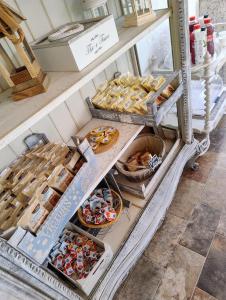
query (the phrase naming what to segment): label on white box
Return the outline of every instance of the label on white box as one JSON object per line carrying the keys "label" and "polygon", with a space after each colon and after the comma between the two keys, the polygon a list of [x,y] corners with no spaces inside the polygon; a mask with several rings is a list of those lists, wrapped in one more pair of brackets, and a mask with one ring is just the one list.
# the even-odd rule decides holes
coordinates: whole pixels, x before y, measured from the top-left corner
{"label": "label on white box", "polygon": [[110,18],[100,25],[94,28],[80,37],[75,41],[70,41],[70,47],[76,62],[78,69],[81,70],[98,57],[102,54],[113,45],[118,42],[118,36],[116,26],[113,18]]}

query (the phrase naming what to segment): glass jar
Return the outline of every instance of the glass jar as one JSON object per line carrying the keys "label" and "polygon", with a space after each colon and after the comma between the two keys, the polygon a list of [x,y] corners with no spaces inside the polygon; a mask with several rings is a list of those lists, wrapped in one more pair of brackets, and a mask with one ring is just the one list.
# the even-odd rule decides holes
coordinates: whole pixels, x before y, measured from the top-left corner
{"label": "glass jar", "polygon": [[86,19],[90,19],[105,16],[109,14],[108,12],[107,1],[108,0],[81,0],[81,4],[83,9],[84,18]]}

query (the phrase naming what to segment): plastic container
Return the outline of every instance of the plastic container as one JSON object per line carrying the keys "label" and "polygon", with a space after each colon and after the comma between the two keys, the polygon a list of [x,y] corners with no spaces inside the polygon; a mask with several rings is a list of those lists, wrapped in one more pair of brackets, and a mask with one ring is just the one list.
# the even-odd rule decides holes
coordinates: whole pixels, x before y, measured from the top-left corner
{"label": "plastic container", "polygon": [[214,45],[214,26],[213,26],[211,18],[208,18],[204,20],[204,23],[206,27],[207,33],[207,51],[211,54],[209,55],[213,56],[215,52]]}
{"label": "plastic container", "polygon": [[202,27],[198,24],[194,26],[194,47],[195,59],[195,63],[196,65],[205,63],[204,62],[204,58],[206,51],[206,28],[204,27],[200,28]]}

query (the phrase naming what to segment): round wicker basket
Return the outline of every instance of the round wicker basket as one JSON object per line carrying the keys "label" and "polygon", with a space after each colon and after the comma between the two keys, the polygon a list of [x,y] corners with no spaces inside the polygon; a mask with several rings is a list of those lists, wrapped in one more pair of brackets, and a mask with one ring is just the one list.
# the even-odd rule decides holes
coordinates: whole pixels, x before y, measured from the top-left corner
{"label": "round wicker basket", "polygon": [[118,161],[116,164],[116,167],[119,172],[120,173],[124,175],[131,181],[140,182],[148,178],[153,174],[152,170],[148,168],[135,171],[134,172],[128,171],[123,163],[125,163],[128,161],[129,157],[133,155],[138,152],[144,152],[148,151],[149,152],[153,155],[155,154],[159,157],[163,157],[165,153],[165,143],[162,138],[156,135],[144,133],[138,136],[128,148],[121,157],[120,160],[121,162]]}
{"label": "round wicker basket", "polygon": [[80,207],[78,210],[78,218],[81,224],[87,227],[87,228],[91,228],[95,229],[100,228],[105,228],[110,226],[117,222],[121,215],[123,207],[123,204],[121,196],[116,192],[113,190],[111,190],[113,197],[113,206],[115,210],[117,215],[116,219],[110,222],[106,222],[102,224],[97,225],[88,223],[87,224],[83,218],[82,210]]}

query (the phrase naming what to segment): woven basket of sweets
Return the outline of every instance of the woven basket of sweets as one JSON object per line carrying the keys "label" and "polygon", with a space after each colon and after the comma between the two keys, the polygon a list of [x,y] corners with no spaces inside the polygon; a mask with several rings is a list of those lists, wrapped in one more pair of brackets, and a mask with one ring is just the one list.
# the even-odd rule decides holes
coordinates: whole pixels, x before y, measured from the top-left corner
{"label": "woven basket of sweets", "polygon": [[[155,156],[161,159],[165,153],[165,143],[161,137],[154,135],[144,133],[146,134],[140,134],[132,143],[127,149],[116,164],[116,167],[118,171],[132,181],[140,182],[147,179],[153,174],[154,170],[149,167],[149,160],[147,163],[147,156],[149,157],[148,160]],[[136,164],[133,163],[136,162]]]}
{"label": "woven basket of sweets", "polygon": [[119,194],[112,190],[105,188],[100,189],[96,189],[91,195],[78,210],[78,216],[80,223],[86,227],[91,228],[105,228],[114,224],[119,219],[122,212],[123,206],[122,199]]}

